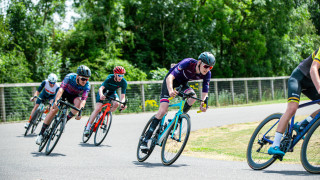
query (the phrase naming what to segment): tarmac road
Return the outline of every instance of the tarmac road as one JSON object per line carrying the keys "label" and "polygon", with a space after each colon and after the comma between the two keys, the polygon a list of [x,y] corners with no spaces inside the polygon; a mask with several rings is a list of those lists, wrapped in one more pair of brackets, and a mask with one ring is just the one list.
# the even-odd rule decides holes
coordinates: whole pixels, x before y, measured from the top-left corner
{"label": "tarmac road", "polygon": [[[136,158],[136,150],[139,136],[146,123],[154,113],[141,113],[139,114],[115,115],[108,135],[104,142],[98,147],[94,146],[92,137],[87,144],[82,143],[82,131],[88,117],[84,117],[81,121],[71,120],[67,125],[65,131],[53,152],[48,157],[43,153],[38,153],[38,147],[35,143],[35,135],[23,136],[24,130],[23,126],[25,122],[0,124],[0,152],[1,156],[0,161],[0,179],[109,179],[145,179],[149,178],[154,179],[260,179],[320,179],[320,176],[311,174],[305,171],[301,164],[286,164],[276,163],[264,170],[258,171],[253,170],[244,162],[225,161],[187,157],[182,154],[176,162],[169,167],[162,165],[161,160],[160,149],[158,146],[150,157],[143,163],[138,162]],[[207,113],[197,114],[195,110],[190,111],[192,126],[192,130],[235,123],[256,121],[264,119],[268,115],[275,112],[284,112],[287,104],[274,104],[267,105],[240,107],[209,109]],[[318,107],[316,105],[300,109],[297,114],[302,115],[309,114]],[[168,117],[173,115],[175,111],[169,112]],[[40,131],[41,124],[36,131]]]}

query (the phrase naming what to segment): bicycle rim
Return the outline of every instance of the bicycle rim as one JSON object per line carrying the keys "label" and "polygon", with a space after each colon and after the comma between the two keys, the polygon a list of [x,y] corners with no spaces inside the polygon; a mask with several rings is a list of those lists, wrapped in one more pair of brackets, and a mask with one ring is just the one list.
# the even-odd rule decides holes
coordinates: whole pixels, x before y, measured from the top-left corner
{"label": "bicycle rim", "polygon": [[35,131],[40,121],[41,121],[42,113],[38,113],[36,120],[33,122],[33,125],[31,130],[31,134],[33,134]]}
{"label": "bicycle rim", "polygon": [[180,119],[177,125],[175,132],[173,132],[174,128],[174,124],[170,129],[169,132],[164,140],[162,147],[161,155],[162,163],[165,165],[170,165],[176,161],[183,151],[186,144],[187,143],[190,132],[191,127],[191,123],[189,117],[186,115],[182,114],[181,116],[180,114]]}
{"label": "bicycle rim", "polygon": [[36,118],[38,114],[38,110],[37,109],[34,113],[34,115],[31,120],[26,130],[25,131],[24,135],[25,137],[28,133],[31,128],[32,130],[32,127],[36,120]]}
{"label": "bicycle rim", "polygon": [[47,143],[51,133],[51,130],[48,130],[47,134],[48,132],[48,134],[44,136],[42,141],[40,145],[39,144],[39,148],[38,151],[41,152]]}
{"label": "bicycle rim", "polygon": [[54,126],[52,131],[47,143],[46,150],[45,154],[48,155],[50,154],[55,147],[59,140],[63,132],[64,127],[63,118],[59,119],[61,120]]}
{"label": "bicycle rim", "polygon": [[109,131],[112,121],[112,113],[108,112],[108,114],[107,112],[103,121],[101,121],[96,130],[94,140],[94,144],[97,146],[99,146],[103,141],[106,137]]}
{"label": "bicycle rim", "polygon": [[[152,144],[149,150],[142,150],[141,151],[140,146],[143,141],[147,131],[148,131],[150,125],[152,121],[154,116],[147,122],[147,123],[142,132],[140,138],[139,136],[139,140],[137,148],[137,160],[140,162],[142,162],[146,160],[151,154],[155,146],[156,140],[153,140]],[[151,136],[154,137],[156,132],[158,128],[156,128],[153,135]],[[151,138],[153,139],[155,138]]]}
{"label": "bicycle rim", "polygon": [[[269,166],[274,162],[275,162],[276,158],[268,154],[268,150],[271,146],[273,144],[268,142],[264,139],[263,138],[263,134],[268,139],[273,141],[275,136],[276,130],[278,124],[276,124],[282,115],[283,114],[276,113],[278,114],[273,114],[269,116],[261,122],[252,135],[247,148],[247,160],[248,164],[252,169],[257,170],[261,170],[268,167]],[[273,126],[272,130],[270,128]]]}
{"label": "bicycle rim", "polygon": [[304,140],[301,151],[301,161],[303,166],[308,172],[318,174],[320,173],[320,120],[318,120],[310,129],[305,139]]}
{"label": "bicycle rim", "polygon": [[[92,136],[95,124],[97,123],[100,118],[102,114],[102,112],[99,112],[96,117],[95,120],[91,126],[90,131],[90,133],[88,137],[86,137],[83,133],[83,139],[82,137],[83,143],[86,143],[90,138]],[[86,126],[85,125],[84,132],[86,130]]]}

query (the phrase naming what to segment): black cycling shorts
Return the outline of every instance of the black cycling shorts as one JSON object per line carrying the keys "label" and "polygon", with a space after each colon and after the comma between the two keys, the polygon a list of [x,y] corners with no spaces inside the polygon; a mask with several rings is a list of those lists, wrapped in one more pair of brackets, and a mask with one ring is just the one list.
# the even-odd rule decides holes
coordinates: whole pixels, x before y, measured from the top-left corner
{"label": "black cycling shorts", "polygon": [[305,95],[310,99],[312,100],[316,100],[320,99],[320,95],[316,89],[311,79],[305,76],[298,67],[292,72],[292,73],[288,81],[288,102],[295,102],[299,103],[300,99],[301,92]]}

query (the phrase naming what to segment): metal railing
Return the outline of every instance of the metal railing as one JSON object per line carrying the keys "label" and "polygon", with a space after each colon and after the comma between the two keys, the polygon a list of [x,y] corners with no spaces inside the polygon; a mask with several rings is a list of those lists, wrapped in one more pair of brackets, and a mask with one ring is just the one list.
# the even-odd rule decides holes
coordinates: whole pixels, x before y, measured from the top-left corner
{"label": "metal railing", "polygon": [[[285,99],[287,96],[287,82],[288,76],[283,77],[248,78],[232,78],[218,79],[214,78],[210,80],[209,97],[209,105],[214,106],[221,106],[239,104],[243,104],[262,101],[278,99]],[[25,120],[29,118],[33,105],[29,100],[33,95],[40,83],[27,83],[5,84],[0,84],[0,103],[1,107],[0,112],[0,117],[2,121]],[[129,101],[127,110],[123,112],[138,112],[153,111],[158,110],[162,81],[130,81],[128,85],[126,96]],[[95,106],[96,95],[102,82],[90,82],[91,86],[91,91],[88,98],[84,113],[86,115],[90,115]],[[196,92],[198,97],[201,97],[202,85],[202,80],[200,81],[193,81],[189,82],[189,86],[193,88]],[[120,94],[120,88],[117,93]]]}

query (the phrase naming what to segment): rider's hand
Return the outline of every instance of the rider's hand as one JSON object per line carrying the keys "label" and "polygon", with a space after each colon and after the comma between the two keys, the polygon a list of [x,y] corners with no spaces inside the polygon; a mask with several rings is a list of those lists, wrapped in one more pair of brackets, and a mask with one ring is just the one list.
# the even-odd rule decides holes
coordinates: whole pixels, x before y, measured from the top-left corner
{"label": "rider's hand", "polygon": [[179,92],[174,89],[170,90],[169,89],[169,93],[170,97],[175,97]]}
{"label": "rider's hand", "polygon": [[56,103],[55,100],[52,106],[53,109],[57,109],[58,107],[57,101]]}
{"label": "rider's hand", "polygon": [[102,95],[101,97],[100,95],[100,100],[105,100],[106,98],[106,96]]}
{"label": "rider's hand", "polygon": [[32,98],[31,96],[30,101],[33,102],[35,98],[33,96]]}
{"label": "rider's hand", "polygon": [[126,105],[125,107],[122,103],[120,108],[122,109],[120,110],[124,110],[128,107]]}
{"label": "rider's hand", "polygon": [[206,106],[208,107],[204,107],[204,102],[201,102],[200,109],[202,112],[206,112],[207,108],[209,108],[207,104]]}
{"label": "rider's hand", "polygon": [[82,116],[77,115],[75,118],[76,120],[80,120]]}

